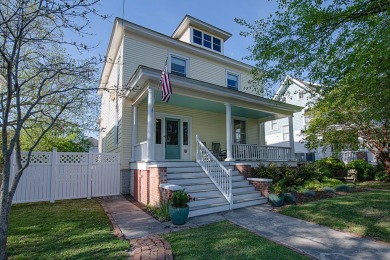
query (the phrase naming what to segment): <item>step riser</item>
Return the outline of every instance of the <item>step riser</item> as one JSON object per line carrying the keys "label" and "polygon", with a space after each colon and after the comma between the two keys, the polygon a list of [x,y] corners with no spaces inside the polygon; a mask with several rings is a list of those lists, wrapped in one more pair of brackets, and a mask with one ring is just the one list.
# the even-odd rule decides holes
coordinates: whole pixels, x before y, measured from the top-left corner
{"label": "step riser", "polygon": [[170,180],[169,183],[178,185],[182,186],[189,185],[208,184],[210,184],[213,182],[208,178],[198,178],[196,179],[180,179]]}
{"label": "step riser", "polygon": [[220,191],[218,190],[213,190],[215,191],[210,191],[194,192],[187,192],[193,197],[198,198],[213,197],[222,196]]}
{"label": "step riser", "polygon": [[226,202],[226,200],[223,196],[223,198],[215,198],[211,199],[199,200],[192,201],[189,203],[188,203],[190,207],[201,206],[205,205],[209,205],[219,203]]}
{"label": "step riser", "polygon": [[178,173],[195,172],[200,172],[204,173],[203,172],[202,168],[198,166],[199,167],[184,167],[170,168],[172,167],[167,168],[167,172],[168,174],[173,173]]}
{"label": "step riser", "polygon": [[202,190],[213,190],[217,189],[215,185],[213,183],[211,184],[195,185],[180,185],[188,192],[190,192]]}
{"label": "step riser", "polygon": [[229,205],[222,205],[224,206],[212,207],[208,208],[199,210],[195,210],[191,211],[191,206],[190,208],[189,217],[193,217],[197,216],[210,214],[213,213],[225,211],[229,210]]}
{"label": "step riser", "polygon": [[236,195],[235,196],[233,191],[233,200],[249,199],[251,198],[255,199],[261,197],[260,192],[251,193]]}
{"label": "step riser", "polygon": [[232,186],[233,188],[236,187],[245,187],[249,185],[249,182],[247,181],[235,181],[237,182],[232,182]]}
{"label": "step riser", "polygon": [[256,200],[248,201],[240,203],[233,203],[233,209],[241,208],[246,207],[252,206],[259,205],[267,203],[268,200],[264,198],[265,199],[260,199]]}
{"label": "step riser", "polygon": [[255,190],[256,189],[252,186],[248,186],[246,187],[234,188],[233,186],[232,191],[233,194],[237,193],[248,192],[254,192]]}
{"label": "step riser", "polygon": [[169,173],[167,174],[167,178],[168,180],[172,179],[189,178],[205,178],[208,176],[203,172],[194,172],[190,173]]}

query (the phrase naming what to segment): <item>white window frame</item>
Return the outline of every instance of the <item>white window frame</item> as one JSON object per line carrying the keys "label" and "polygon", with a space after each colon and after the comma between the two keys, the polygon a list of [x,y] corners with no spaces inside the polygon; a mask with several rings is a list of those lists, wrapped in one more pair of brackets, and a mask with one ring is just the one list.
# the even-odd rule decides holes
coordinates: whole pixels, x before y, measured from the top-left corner
{"label": "white window frame", "polygon": [[190,61],[189,57],[184,56],[176,53],[169,53],[168,64],[168,69],[170,74],[171,72],[171,70],[172,56],[179,59],[185,60],[186,65],[185,72],[185,77],[189,77],[189,63],[190,65],[189,59]]}
{"label": "white window frame", "polygon": [[235,143],[235,138],[234,134],[235,136],[234,127],[234,120],[237,120],[245,122],[245,140],[246,138],[245,142],[248,143],[248,118],[234,116],[232,119],[232,126],[231,124],[232,132],[232,136],[233,134],[232,139],[233,143]]}
{"label": "white window frame", "polygon": [[237,76],[237,90],[240,91],[241,89],[241,75],[239,73],[228,70],[226,70],[225,77],[226,88],[233,89],[228,87],[228,74],[230,74],[234,76]]}
{"label": "white window frame", "polygon": [[[214,34],[209,33],[197,28],[191,27],[190,34],[190,42],[196,46],[199,46],[205,49],[210,50],[216,53],[222,54],[224,53],[223,44],[224,43],[223,39],[213,35]],[[202,39],[201,37],[202,43],[202,44],[195,43],[194,40],[194,30],[200,31],[202,34]],[[211,36],[211,48],[204,46],[204,35],[205,33]],[[213,49],[214,42],[214,38],[220,40],[220,51],[217,51]]]}
{"label": "white window frame", "polygon": [[[283,141],[289,141],[289,125],[282,125],[282,137]],[[287,138],[285,138],[285,134],[287,134]],[[287,129],[287,131],[284,130]]]}
{"label": "white window frame", "polygon": [[275,131],[278,130],[278,125],[279,125],[277,121],[278,120],[271,120],[270,123],[270,129],[271,131]]}

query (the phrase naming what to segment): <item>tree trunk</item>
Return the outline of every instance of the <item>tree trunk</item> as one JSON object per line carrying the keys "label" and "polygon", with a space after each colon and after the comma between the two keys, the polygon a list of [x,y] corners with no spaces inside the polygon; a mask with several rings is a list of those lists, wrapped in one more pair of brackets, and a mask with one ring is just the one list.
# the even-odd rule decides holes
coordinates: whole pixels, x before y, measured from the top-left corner
{"label": "tree trunk", "polygon": [[390,159],[385,159],[383,163],[384,163],[385,169],[387,173],[389,183],[390,181]]}
{"label": "tree trunk", "polygon": [[11,159],[8,154],[4,156],[3,182],[0,187],[0,225],[0,260],[7,260],[7,244],[8,228],[9,216],[11,208],[11,200],[9,200],[9,186],[11,170]]}
{"label": "tree trunk", "polygon": [[[7,258],[7,245],[8,225],[8,207],[6,207],[6,205],[2,205],[2,206],[0,214],[0,260],[6,260]],[[3,209],[4,207],[5,206],[5,209]]]}

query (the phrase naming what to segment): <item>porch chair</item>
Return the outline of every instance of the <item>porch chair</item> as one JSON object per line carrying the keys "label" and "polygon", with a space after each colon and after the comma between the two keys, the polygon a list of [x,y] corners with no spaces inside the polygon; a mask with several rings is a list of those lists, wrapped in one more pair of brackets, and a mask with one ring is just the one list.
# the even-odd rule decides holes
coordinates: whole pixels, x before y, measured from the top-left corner
{"label": "porch chair", "polygon": [[223,160],[226,159],[227,153],[226,149],[225,151],[224,149],[222,152],[220,143],[214,143],[213,141],[212,146],[212,151],[211,151],[214,156],[219,160]]}

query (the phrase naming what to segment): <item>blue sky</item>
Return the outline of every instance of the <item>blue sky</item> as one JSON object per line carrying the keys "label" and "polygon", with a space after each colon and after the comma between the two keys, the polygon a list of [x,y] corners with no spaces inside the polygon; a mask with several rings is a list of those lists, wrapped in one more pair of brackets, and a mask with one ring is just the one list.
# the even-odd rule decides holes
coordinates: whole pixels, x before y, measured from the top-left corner
{"label": "blue sky", "polygon": [[[217,1],[207,0],[144,0],[140,1],[130,0],[125,0],[124,19],[148,28],[170,36],[174,31],[185,15],[187,14],[220,28],[231,33],[232,37],[225,43],[225,55],[235,59],[243,61],[244,57],[249,54],[247,47],[253,44],[252,39],[243,37],[239,35],[240,31],[246,29],[234,22],[234,18],[242,18],[250,22],[267,17],[276,10],[277,6],[274,2],[263,0],[224,0]],[[96,8],[103,14],[107,14],[112,17],[107,20],[102,20],[96,17],[93,19],[91,26],[88,30],[94,34],[88,38],[88,43],[94,45],[98,44],[97,48],[93,50],[93,55],[105,55],[113,24],[115,17],[122,17],[123,11],[123,0],[101,0],[100,5]],[[244,61],[252,65],[255,63],[248,61]]]}

